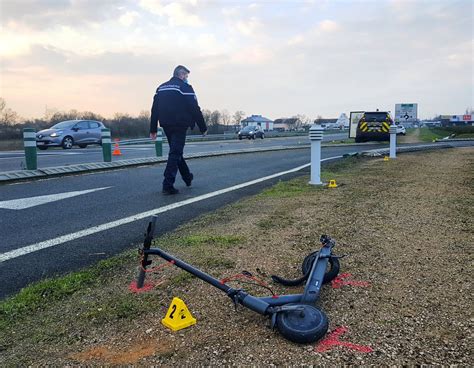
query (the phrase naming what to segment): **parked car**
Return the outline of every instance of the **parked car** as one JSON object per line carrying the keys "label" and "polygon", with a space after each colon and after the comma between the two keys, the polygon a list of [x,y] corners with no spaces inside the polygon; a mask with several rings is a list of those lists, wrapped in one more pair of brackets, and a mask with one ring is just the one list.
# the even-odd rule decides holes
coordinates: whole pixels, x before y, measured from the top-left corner
{"label": "parked car", "polygon": [[259,127],[251,126],[246,126],[238,132],[238,137],[240,141],[244,138],[252,139],[259,138],[264,139],[264,133]]}
{"label": "parked car", "polygon": [[406,135],[406,128],[402,125],[397,125],[396,128],[396,134],[399,135]]}
{"label": "parked car", "polygon": [[105,127],[102,122],[89,120],[71,120],[58,123],[48,129],[42,130],[36,133],[36,139],[37,147],[41,150],[45,150],[49,147],[61,147],[64,149],[71,149],[74,145],[78,145],[80,148],[84,148],[91,144],[101,144],[101,129]]}

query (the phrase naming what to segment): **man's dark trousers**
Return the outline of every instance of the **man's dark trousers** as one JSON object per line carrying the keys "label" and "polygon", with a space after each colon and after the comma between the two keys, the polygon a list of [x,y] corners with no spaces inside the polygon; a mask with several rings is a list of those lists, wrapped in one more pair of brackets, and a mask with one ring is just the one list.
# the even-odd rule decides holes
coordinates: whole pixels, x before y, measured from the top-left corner
{"label": "man's dark trousers", "polygon": [[186,137],[187,128],[183,127],[162,127],[168,140],[169,147],[169,151],[167,165],[164,174],[163,189],[166,190],[173,189],[178,169],[183,179],[188,180],[191,175],[190,171],[183,157],[183,153]]}

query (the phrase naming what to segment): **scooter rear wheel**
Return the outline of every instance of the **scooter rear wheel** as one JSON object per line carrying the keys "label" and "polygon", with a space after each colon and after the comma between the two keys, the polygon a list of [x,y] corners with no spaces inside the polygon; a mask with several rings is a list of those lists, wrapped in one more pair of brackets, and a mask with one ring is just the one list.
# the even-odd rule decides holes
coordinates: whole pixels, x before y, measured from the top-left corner
{"label": "scooter rear wheel", "polygon": [[[338,259],[330,257],[328,264],[330,268],[326,272],[324,276],[323,284],[330,282],[337,276],[340,270],[340,264]],[[302,272],[305,276],[310,270],[319,252],[314,252],[306,256],[302,264]]]}
{"label": "scooter rear wheel", "polygon": [[276,323],[279,332],[287,339],[293,342],[305,344],[308,343],[312,343],[322,338],[326,333],[328,329],[328,320],[325,313],[312,305],[302,304],[287,304],[304,308],[301,310],[291,310],[278,313]]}

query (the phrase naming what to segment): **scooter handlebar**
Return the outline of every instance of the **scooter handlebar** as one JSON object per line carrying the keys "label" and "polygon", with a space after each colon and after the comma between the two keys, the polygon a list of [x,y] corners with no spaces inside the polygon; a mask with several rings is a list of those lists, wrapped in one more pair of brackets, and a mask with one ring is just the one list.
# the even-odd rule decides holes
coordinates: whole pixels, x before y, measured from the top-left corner
{"label": "scooter handlebar", "polygon": [[325,235],[321,235],[320,240],[320,241],[323,245],[323,246],[332,248],[333,247],[335,246],[335,241],[329,236]]}

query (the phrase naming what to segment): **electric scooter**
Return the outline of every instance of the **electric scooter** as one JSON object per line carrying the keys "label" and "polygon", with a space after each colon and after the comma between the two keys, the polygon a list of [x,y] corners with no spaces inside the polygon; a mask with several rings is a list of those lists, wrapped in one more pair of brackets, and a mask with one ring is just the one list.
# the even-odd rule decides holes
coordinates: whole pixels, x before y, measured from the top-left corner
{"label": "electric scooter", "polygon": [[236,289],[183,261],[165,252],[159,248],[151,248],[154,233],[156,224],[157,216],[152,216],[151,220],[148,225],[143,246],[138,249],[141,256],[141,265],[137,281],[137,289],[143,288],[147,269],[152,263],[148,256],[157,255],[176,266],[186,271],[226,293],[232,300],[236,307],[240,304],[260,314],[270,317],[272,329],[276,326],[279,332],[288,340],[298,343],[312,343],[322,338],[328,330],[328,319],[325,313],[314,305],[319,297],[322,285],[329,282],[337,276],[340,268],[339,257],[331,254],[336,242],[328,236],[322,235],[320,239],[322,247],[318,250],[306,256],[302,264],[302,270],[303,276],[294,280],[290,280],[277,276],[272,276],[273,281],[286,286],[297,286],[306,282],[303,294],[277,295],[265,297],[255,297],[241,289]]}

